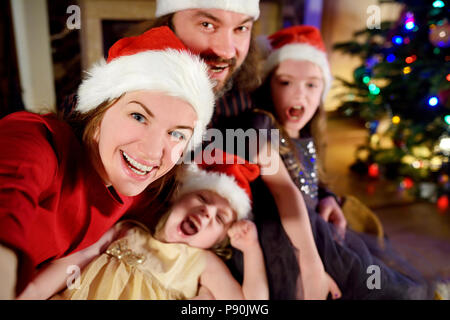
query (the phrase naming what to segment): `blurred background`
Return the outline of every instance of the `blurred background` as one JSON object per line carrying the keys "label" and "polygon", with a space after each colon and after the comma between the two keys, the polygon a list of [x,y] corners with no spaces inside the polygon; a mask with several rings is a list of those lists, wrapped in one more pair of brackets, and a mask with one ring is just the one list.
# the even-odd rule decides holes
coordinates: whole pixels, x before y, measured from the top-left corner
{"label": "blurred background", "polygon": [[[371,208],[381,219],[385,232],[400,252],[429,278],[438,278],[450,284],[450,211],[449,207],[450,103],[448,98],[450,91],[450,5],[449,1],[423,0],[380,1],[372,0],[261,0],[261,16],[255,27],[256,36],[265,36],[283,27],[298,24],[311,24],[321,29],[335,82],[325,104],[329,116],[327,166],[330,188],[339,195],[354,195]],[[58,108],[66,97],[75,93],[85,70],[94,62],[107,54],[107,49],[119,38],[144,30],[154,16],[155,0],[0,0],[0,117],[12,112],[24,109],[35,112]]]}

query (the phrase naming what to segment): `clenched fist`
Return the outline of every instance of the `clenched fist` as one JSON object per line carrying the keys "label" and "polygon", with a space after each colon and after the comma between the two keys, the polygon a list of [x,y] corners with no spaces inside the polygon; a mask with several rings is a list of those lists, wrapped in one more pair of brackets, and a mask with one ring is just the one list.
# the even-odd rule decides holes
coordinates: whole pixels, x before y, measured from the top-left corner
{"label": "clenched fist", "polygon": [[235,222],[228,231],[228,235],[230,238],[230,242],[232,246],[238,249],[243,252],[247,250],[250,250],[259,245],[258,238],[257,229],[255,225],[252,221],[248,220],[240,220]]}

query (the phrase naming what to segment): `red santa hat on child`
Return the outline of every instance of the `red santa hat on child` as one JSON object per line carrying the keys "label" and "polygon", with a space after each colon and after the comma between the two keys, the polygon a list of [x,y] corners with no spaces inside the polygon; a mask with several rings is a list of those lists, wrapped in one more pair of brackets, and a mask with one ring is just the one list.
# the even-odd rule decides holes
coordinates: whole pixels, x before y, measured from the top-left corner
{"label": "red santa hat on child", "polygon": [[186,165],[184,173],[181,179],[181,183],[177,198],[188,193],[200,190],[209,190],[215,192],[229,201],[230,205],[237,214],[237,220],[250,218],[252,198],[250,182],[254,180],[259,176],[260,172],[259,168],[256,164],[252,164],[237,156],[220,151],[215,154],[222,153],[223,157],[219,156],[212,159],[203,159],[203,162],[199,164],[194,163]]}
{"label": "red santa hat on child", "polygon": [[304,60],[312,62],[320,67],[324,78],[324,91],[322,95],[322,102],[331,86],[332,80],[333,79],[331,73],[324,44],[320,32],[316,27],[305,25],[294,26],[283,29],[273,34],[268,37],[271,47],[271,51],[268,56],[264,68],[264,75],[266,76],[279,64],[283,61],[288,59],[297,60]]}
{"label": "red santa hat on child", "polygon": [[157,0],[155,17],[158,17],[179,11],[190,9],[218,9],[235,12],[251,16],[256,20],[258,19],[260,11],[259,10],[259,0]]}
{"label": "red santa hat on child", "polygon": [[102,103],[119,97],[126,92],[141,90],[152,90],[162,92],[182,99],[189,103],[197,113],[197,119],[192,138],[191,150],[201,142],[203,134],[212,116],[214,107],[214,95],[212,90],[213,86],[208,76],[207,67],[201,59],[189,51],[167,26],[151,29],[139,36],[124,38],[118,41],[110,48],[107,61],[103,59],[87,71],[88,78],[84,79],[78,89],[78,101],[76,110],[82,113],[90,112]]}

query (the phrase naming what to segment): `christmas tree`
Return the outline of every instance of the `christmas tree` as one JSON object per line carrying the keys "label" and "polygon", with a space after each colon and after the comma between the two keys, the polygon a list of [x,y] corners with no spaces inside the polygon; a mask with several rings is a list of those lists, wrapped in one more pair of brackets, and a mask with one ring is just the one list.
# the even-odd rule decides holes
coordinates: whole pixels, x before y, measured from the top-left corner
{"label": "christmas tree", "polygon": [[450,102],[448,98],[450,91],[450,27],[449,20],[450,4],[444,1],[394,0],[389,1],[379,1],[379,5],[395,2],[403,4],[403,9],[397,21],[383,21],[377,26],[356,32],[352,41],[336,44],[334,48],[344,53],[361,57],[363,63],[354,70],[353,81],[338,79],[346,89],[339,97],[342,102],[338,110],[347,116],[358,117],[364,120],[369,133],[367,142],[358,149],[355,163],[352,168],[373,178],[384,177],[398,181],[400,187],[411,190],[418,197],[437,202],[441,209],[447,209],[450,190],[449,173],[450,141]]}

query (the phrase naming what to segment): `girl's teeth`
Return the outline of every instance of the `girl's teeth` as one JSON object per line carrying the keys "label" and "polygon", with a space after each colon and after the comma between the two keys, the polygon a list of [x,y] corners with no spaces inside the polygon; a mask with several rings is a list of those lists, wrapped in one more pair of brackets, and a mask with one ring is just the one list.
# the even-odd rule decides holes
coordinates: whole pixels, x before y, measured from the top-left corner
{"label": "girl's teeth", "polygon": [[[127,161],[133,166],[136,167],[135,168],[133,168],[130,166],[129,166],[132,170],[134,172],[138,174],[143,175],[152,170],[153,168],[154,167],[147,166],[140,163],[136,161],[129,156],[124,152],[122,151],[123,154]],[[139,171],[135,169],[136,168],[139,169],[141,171]]]}

